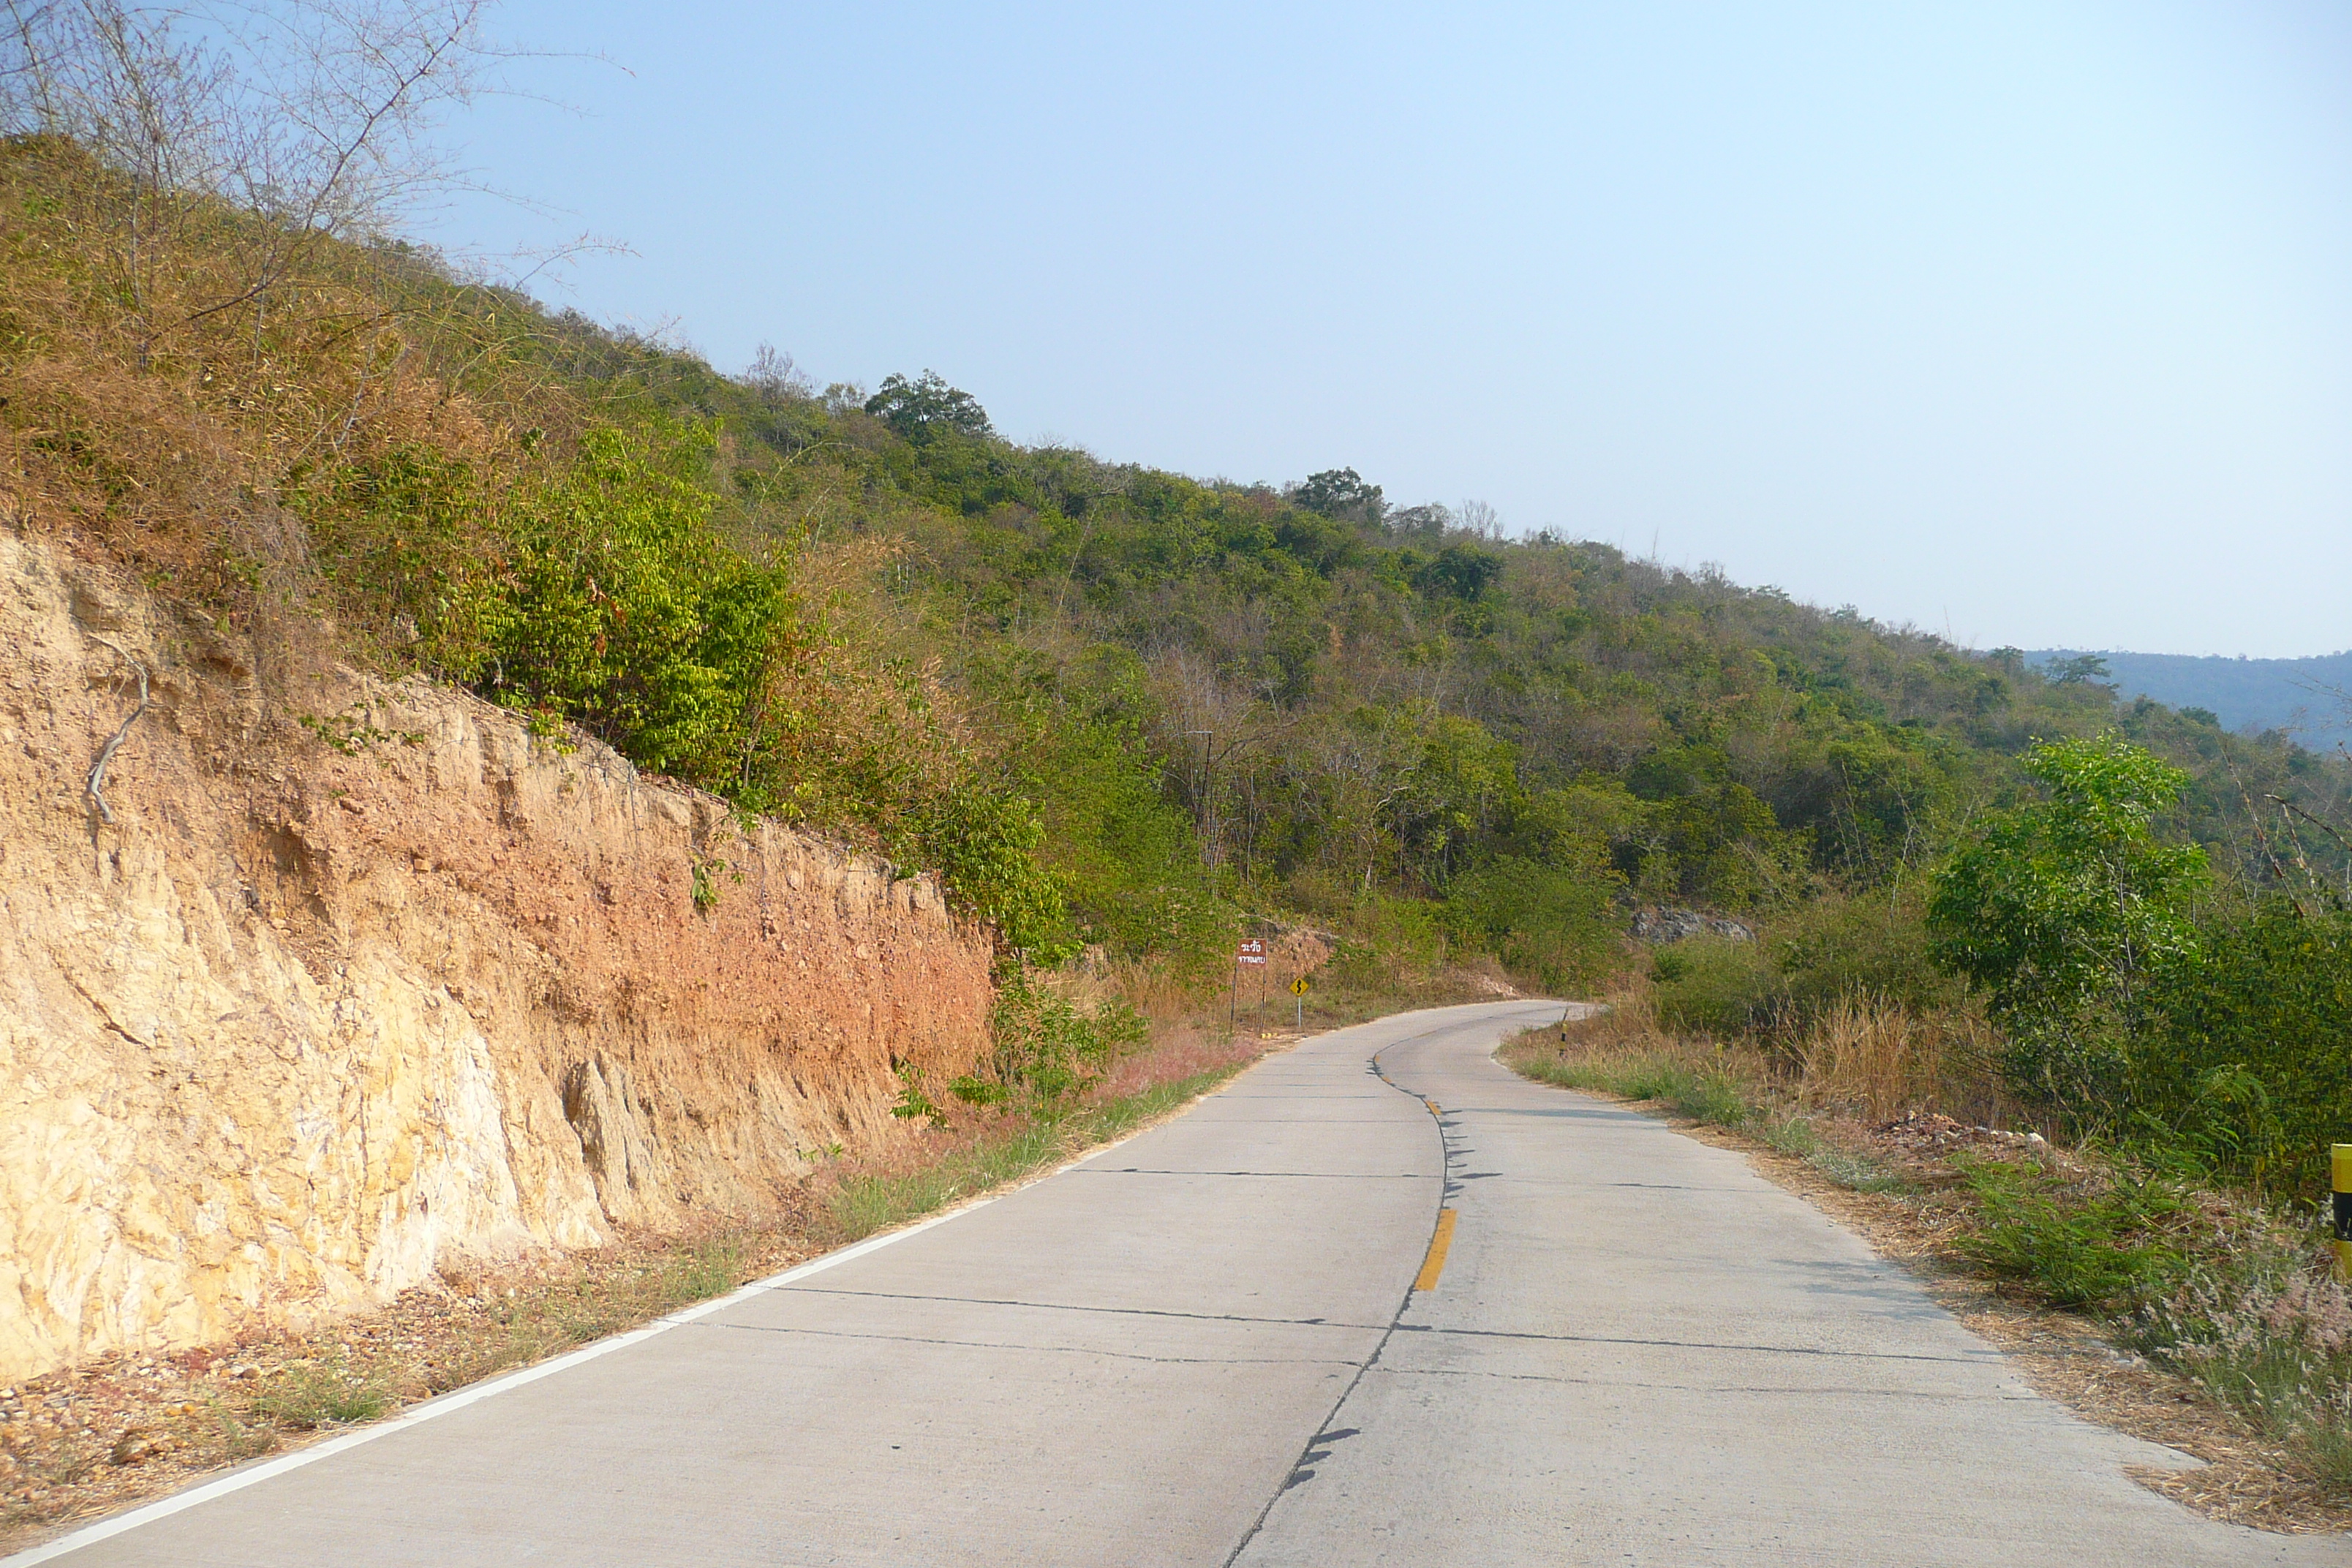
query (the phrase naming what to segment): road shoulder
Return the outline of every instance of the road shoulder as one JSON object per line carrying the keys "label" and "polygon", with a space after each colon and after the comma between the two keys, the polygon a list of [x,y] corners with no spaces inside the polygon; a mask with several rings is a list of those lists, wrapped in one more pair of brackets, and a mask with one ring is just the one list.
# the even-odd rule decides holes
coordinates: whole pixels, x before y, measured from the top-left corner
{"label": "road shoulder", "polygon": [[[1915,1278],[1935,1301],[2009,1358],[2036,1392],[2114,1431],[2187,1455],[2200,1464],[2184,1470],[2127,1466],[2133,1480],[2206,1518],[2281,1534],[2333,1535],[2352,1531],[2352,1507],[2327,1493],[2283,1447],[2254,1431],[2241,1416],[2208,1398],[2192,1381],[2113,1344],[2093,1319],[2021,1300],[1982,1275],[1955,1251],[1957,1218],[1915,1198],[1853,1190],[1803,1160],[1741,1131],[1676,1114],[1665,1106],[1592,1089],[1544,1087],[1630,1108],[1698,1142],[1739,1152],[1759,1176],[1804,1199]],[[1512,1068],[1507,1042],[1496,1060]]]}

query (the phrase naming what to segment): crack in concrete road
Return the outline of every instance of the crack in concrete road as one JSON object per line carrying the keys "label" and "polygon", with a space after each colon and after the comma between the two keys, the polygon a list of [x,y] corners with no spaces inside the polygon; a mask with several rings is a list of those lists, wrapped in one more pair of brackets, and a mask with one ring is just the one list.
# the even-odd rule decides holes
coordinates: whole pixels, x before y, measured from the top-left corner
{"label": "crack in concrete road", "polygon": [[1471,1329],[1446,1325],[1403,1324],[1401,1332],[1457,1338],[1628,1346],[1727,1352],[1812,1356],[1865,1361],[1930,1363],[1960,1365],[2002,1364],[2000,1352],[1989,1348],[1981,1353],[1950,1355],[1897,1352],[1849,1351],[1826,1347],[1774,1345],[1764,1343]]}
{"label": "crack in concrete road", "polygon": [[1081,1167],[1071,1174],[1133,1174],[1154,1175],[1387,1181],[1430,1179],[1427,1173],[1370,1173],[1318,1172],[1244,1171],[1207,1171],[1137,1167]]}
{"label": "crack in concrete road", "polygon": [[1643,1380],[1504,1372],[1472,1368],[1407,1368],[1385,1364],[1370,1370],[1381,1375],[1398,1377],[1467,1377],[1649,1392],[1683,1392],[1713,1394],[1767,1394],[1832,1399],[1851,1397],[1911,1399],[1956,1404],[1995,1403],[2011,1399],[2039,1397],[2023,1389],[2015,1394],[1974,1395],[1935,1391],[1886,1388],[1832,1388],[1816,1385],[1755,1385],[1706,1383],[1687,1384]]}
{"label": "crack in concrete road", "polygon": [[1362,1331],[1379,1331],[1388,1325],[1332,1321],[1320,1318],[1286,1318],[1230,1313],[1188,1312],[1177,1310],[1121,1307],[937,1294],[846,1290],[833,1287],[786,1287],[778,1295],[824,1295],[862,1297],[872,1299],[1030,1309],[1038,1310],[1097,1315],[1160,1318],[1195,1321],[1343,1329]]}
{"label": "crack in concrete road", "polygon": [[[1263,1530],[1276,1505],[1292,1489],[1316,1478],[1315,1465],[1329,1455],[1316,1452],[1321,1444],[1337,1439],[1333,1424],[1394,1336],[1416,1291],[1410,1284],[1402,1294],[1394,1314],[1372,1349],[1336,1400],[1290,1471],[1225,1559],[1224,1568],[1232,1568]],[[1421,1102],[1440,1139],[1441,1166],[1449,1173],[1441,1183],[1437,1211],[1432,1217],[1431,1227],[1433,1236],[1444,1213],[1444,1199],[1454,1187],[1450,1173],[1454,1155],[1443,1114],[1434,1103],[1393,1083],[1380,1068],[1380,1052],[1374,1052],[1365,1068],[1393,1092]],[[1409,1044],[1447,1032],[1443,1026],[1391,1045]],[[1360,1436],[1360,1428],[1346,1428],[1347,1436]]]}
{"label": "crack in concrete road", "polygon": [[942,1346],[950,1348],[995,1350],[1044,1354],[1066,1354],[1170,1365],[1307,1365],[1358,1366],[1353,1358],[1331,1357],[1168,1356],[1109,1350],[1091,1346],[1044,1344],[876,1331],[817,1329],[796,1326],[703,1321],[691,1326],[708,1331],[761,1333]]}

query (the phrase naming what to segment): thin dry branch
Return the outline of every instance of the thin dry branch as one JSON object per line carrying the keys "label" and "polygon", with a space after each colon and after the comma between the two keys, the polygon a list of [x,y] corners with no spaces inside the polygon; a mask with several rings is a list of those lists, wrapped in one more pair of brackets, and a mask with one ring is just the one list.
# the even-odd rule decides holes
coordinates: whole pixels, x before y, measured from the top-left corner
{"label": "thin dry branch", "polygon": [[106,825],[112,826],[116,820],[102,793],[106,771],[119,748],[124,743],[139,719],[147,711],[151,701],[149,675],[145,667],[118,646],[102,638],[92,638],[118,654],[136,675],[139,695],[137,705],[100,750],[86,780],[86,793]]}

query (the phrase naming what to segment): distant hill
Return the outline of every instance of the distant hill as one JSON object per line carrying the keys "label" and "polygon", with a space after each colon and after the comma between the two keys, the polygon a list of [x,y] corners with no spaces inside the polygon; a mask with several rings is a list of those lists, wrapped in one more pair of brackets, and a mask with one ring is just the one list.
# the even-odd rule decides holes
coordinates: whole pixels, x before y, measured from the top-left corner
{"label": "distant hill", "polygon": [[2104,661],[2107,674],[2100,679],[2126,699],[2143,695],[2179,709],[2201,708],[2213,713],[2226,730],[2290,730],[2305,746],[2322,750],[2352,740],[2352,714],[2337,693],[2352,693],[2352,651],[2294,659],[2179,656],[2126,652],[2051,649],[2026,652],[2027,663],[2052,675],[2063,661],[2092,658]]}

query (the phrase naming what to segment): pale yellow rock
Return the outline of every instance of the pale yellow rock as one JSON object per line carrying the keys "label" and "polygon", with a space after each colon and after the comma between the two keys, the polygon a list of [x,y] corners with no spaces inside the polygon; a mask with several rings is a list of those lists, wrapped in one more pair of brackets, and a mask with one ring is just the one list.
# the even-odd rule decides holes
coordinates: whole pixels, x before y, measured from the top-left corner
{"label": "pale yellow rock", "polygon": [[[989,950],[984,935],[952,920],[935,884],[772,826],[743,837],[721,803],[645,778],[604,746],[536,742],[514,717],[462,693],[332,668],[305,678],[299,632],[247,639],[178,620],[143,594],[9,531],[0,534],[0,1382],[105,1351],[203,1343],[264,1316],[296,1323],[375,1302],[427,1279],[449,1258],[599,1245],[621,1224],[669,1228],[773,1206],[806,1170],[794,1150],[839,1142],[858,1149],[907,1135],[889,1116],[900,1061],[959,1073],[985,1045]],[[135,700],[129,659],[146,667],[154,700],[109,768],[107,826],[83,789],[89,763]],[[306,716],[367,731],[348,755],[298,721]],[[695,865],[719,866],[717,909],[693,908]]]}

